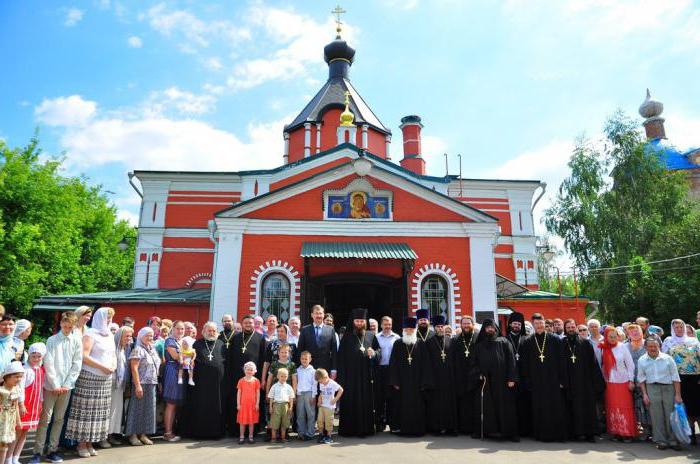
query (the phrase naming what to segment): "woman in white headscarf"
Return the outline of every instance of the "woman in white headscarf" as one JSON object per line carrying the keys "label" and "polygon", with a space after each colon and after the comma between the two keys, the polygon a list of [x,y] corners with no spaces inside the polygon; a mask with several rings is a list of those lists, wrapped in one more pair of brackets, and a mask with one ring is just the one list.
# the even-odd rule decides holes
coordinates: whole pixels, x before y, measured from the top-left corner
{"label": "woman in white headscarf", "polygon": [[114,315],[114,309],[102,307],[98,309],[93,315],[91,327],[83,337],[83,366],[73,391],[72,401],[65,434],[66,438],[78,442],[78,453],[80,457],[97,456],[92,444],[106,440],[109,428],[112,385],[112,375],[116,368],[116,351],[113,336],[109,329],[109,325]]}
{"label": "woman in white headscarf", "polygon": [[21,362],[26,362],[25,349],[25,340],[30,336],[32,329],[32,323],[25,319],[21,319],[16,322],[13,341],[13,348],[15,352],[15,359]]}
{"label": "woman in white headscarf", "polygon": [[125,434],[129,436],[129,443],[134,446],[151,445],[154,443],[147,437],[156,433],[156,389],[158,381],[158,372],[160,364],[160,357],[154,347],[154,331],[149,327],[143,327],[138,333],[137,342],[129,357],[133,394],[129,402]]}
{"label": "woman in white headscarf", "polygon": [[131,352],[133,341],[133,328],[129,326],[124,326],[119,328],[114,336],[114,341],[116,349],[116,358],[117,360],[116,369],[113,376],[110,415],[109,435],[107,440],[100,442],[100,447],[104,448],[108,448],[112,445],[121,445],[122,443],[117,436],[123,433],[124,401],[124,394],[129,381],[129,366],[128,359]]}

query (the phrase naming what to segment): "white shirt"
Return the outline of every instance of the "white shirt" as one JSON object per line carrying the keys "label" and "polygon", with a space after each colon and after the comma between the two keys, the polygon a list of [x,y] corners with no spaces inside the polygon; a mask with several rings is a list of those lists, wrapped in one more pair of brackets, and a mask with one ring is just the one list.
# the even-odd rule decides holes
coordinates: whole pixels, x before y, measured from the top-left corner
{"label": "white shirt", "polygon": [[288,403],[291,398],[292,400],[295,396],[292,386],[286,383],[282,384],[279,382],[275,382],[271,388],[268,394],[268,398],[273,400],[274,403]]}
{"label": "white shirt", "polygon": [[647,354],[642,355],[638,361],[638,381],[640,382],[663,384],[671,384],[674,382],[680,382],[680,379],[677,367],[672,357],[664,353],[660,352],[656,358],[652,358]]}
{"label": "white shirt", "polygon": [[391,331],[390,335],[385,335],[383,331],[377,334],[376,337],[380,347],[380,366],[388,366],[390,359],[393,345],[397,339],[401,338],[395,333]]}
{"label": "white shirt", "polygon": [[[93,360],[102,365],[116,368],[116,349],[113,335],[99,335],[89,331],[85,334],[93,339],[93,344],[89,355]],[[83,363],[82,369],[95,375],[102,377],[108,377],[112,374],[106,374],[101,370]]]}
{"label": "white shirt", "polygon": [[330,378],[326,384],[319,383],[319,387],[321,398],[321,407],[331,408],[332,410],[336,406],[332,404],[331,401],[340,387],[338,383],[331,379]]}
{"label": "white shirt", "polygon": [[612,348],[612,354],[615,356],[616,364],[610,371],[610,375],[607,383],[625,383],[634,381],[635,366],[631,355],[626,346],[622,343],[618,343],[615,347]]}
{"label": "white shirt", "polygon": [[305,368],[302,366],[297,367],[296,371],[297,379],[297,394],[307,392],[311,392],[313,397],[315,397],[317,389],[316,386],[316,382],[314,377],[316,369],[310,364]]}
{"label": "white shirt", "polygon": [[298,345],[299,339],[299,335],[293,335],[290,330],[290,332],[288,334],[287,339],[287,343],[290,344]]}

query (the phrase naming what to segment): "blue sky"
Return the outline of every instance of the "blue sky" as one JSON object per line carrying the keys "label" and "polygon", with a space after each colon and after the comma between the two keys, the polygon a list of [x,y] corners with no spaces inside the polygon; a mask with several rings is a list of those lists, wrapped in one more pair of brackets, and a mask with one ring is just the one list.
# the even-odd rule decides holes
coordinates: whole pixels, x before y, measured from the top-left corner
{"label": "blue sky", "polygon": [[[255,1],[144,1],[98,0],[64,2],[26,0],[0,3],[0,56],[5,67],[0,88],[0,136],[13,146],[25,144],[38,126],[43,146],[50,155],[65,152],[67,173],[85,175],[111,192],[122,216],[133,220],[138,210],[138,198],[129,188],[126,172],[136,169],[232,170],[274,167],[282,162],[282,126],[296,115],[327,78],[327,70],[321,48],[335,36],[331,10],[337,1],[295,2]],[[465,177],[535,178],[548,182],[551,194],[566,173],[566,162],[574,139],[582,134],[597,138],[605,118],[619,107],[634,116],[648,86],[665,107],[667,134],[678,146],[700,145],[700,3],[689,0],[514,0],[504,1],[410,0],[356,1],[341,4],[346,9],[344,34],[358,51],[349,77],[379,117],[394,133],[393,158],[400,159],[400,117],[416,113],[424,119],[424,152],[431,174],[444,175],[443,151],[449,153],[451,174],[457,172],[456,155],[461,152]]]}

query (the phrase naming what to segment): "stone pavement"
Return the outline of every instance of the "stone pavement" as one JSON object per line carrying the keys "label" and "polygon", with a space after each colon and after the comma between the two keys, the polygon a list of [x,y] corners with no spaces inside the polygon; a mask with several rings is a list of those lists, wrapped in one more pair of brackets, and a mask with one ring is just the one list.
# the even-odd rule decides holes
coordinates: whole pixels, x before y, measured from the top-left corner
{"label": "stone pavement", "polygon": [[[601,441],[595,444],[583,443],[540,443],[525,439],[519,443],[474,440],[466,437],[440,437],[404,438],[386,433],[365,439],[340,438],[332,445],[319,445],[314,442],[304,443],[294,440],[284,445],[259,442],[253,445],[239,445],[232,439],[199,442],[183,440],[177,443],[167,443],[157,439],[154,446],[135,447],[125,446],[99,451],[99,456],[80,460],[90,464],[124,463],[139,464],[165,463],[170,464],[216,463],[237,461],[249,463],[302,464],[320,463],[387,464],[469,463],[482,464],[534,464],[551,463],[600,464],[614,462],[655,463],[663,464],[700,462],[700,447],[688,447],[681,452],[672,450],[660,451],[648,443],[636,443],[626,444],[607,441]],[[76,461],[81,459],[68,455],[66,461]]]}

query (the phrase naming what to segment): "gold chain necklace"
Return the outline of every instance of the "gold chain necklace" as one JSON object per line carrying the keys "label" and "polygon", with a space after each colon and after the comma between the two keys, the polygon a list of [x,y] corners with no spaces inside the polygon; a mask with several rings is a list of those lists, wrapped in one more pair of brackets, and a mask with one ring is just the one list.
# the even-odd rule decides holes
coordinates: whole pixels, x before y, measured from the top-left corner
{"label": "gold chain necklace", "polygon": [[411,365],[412,361],[412,353],[415,348],[416,344],[413,344],[410,350],[408,349],[408,345],[405,345],[408,356],[407,359],[409,366]]}
{"label": "gold chain necklace", "polygon": [[443,337],[441,351],[441,359],[444,364],[447,355],[446,354],[445,350],[446,338],[447,338],[444,334]]}
{"label": "gold chain necklace", "polygon": [[429,332],[429,327],[427,331],[426,330],[426,335],[424,338],[423,336],[420,331],[421,330],[417,330],[418,337],[424,342],[425,342],[428,336]]}
{"label": "gold chain necklace", "polygon": [[538,356],[542,364],[543,362],[544,364],[544,359],[545,357],[544,352],[546,344],[546,339],[547,335],[548,334],[544,333],[543,343],[541,348],[540,349],[539,343],[537,339],[537,334],[534,335],[536,345],[539,352],[539,356]]}
{"label": "gold chain necklace", "polygon": [[204,339],[205,346],[207,349],[208,353],[207,357],[209,361],[212,361],[213,359],[213,353],[216,346],[216,338],[214,341],[212,348],[210,349],[208,344],[208,340]]}
{"label": "gold chain necklace", "polygon": [[468,358],[470,353],[469,346],[470,345],[473,338],[474,333],[473,331],[470,333],[470,337],[468,343],[466,340],[466,336],[465,338],[463,333],[462,336],[462,341],[464,345],[465,349],[465,358]]}
{"label": "gold chain necklace", "polygon": [[235,334],[235,330],[231,330],[231,332],[230,336],[226,337],[225,332],[223,330],[221,334],[224,340],[226,348],[228,349],[229,347],[230,342],[232,338]]}
{"label": "gold chain necklace", "polygon": [[241,349],[241,353],[245,353],[246,352],[247,346],[255,333],[254,331],[249,337],[247,342],[245,339],[245,335],[244,333],[242,337],[243,339],[243,345]]}
{"label": "gold chain necklace", "polygon": [[362,339],[356,334],[355,334],[357,339],[360,344],[360,348],[359,348],[362,353],[366,352],[365,351],[364,343],[364,339]]}
{"label": "gold chain necklace", "polygon": [[575,363],[576,361],[575,349],[575,345],[573,349],[572,349],[570,344],[568,340],[567,339],[566,344],[571,354],[570,358],[572,363]]}

